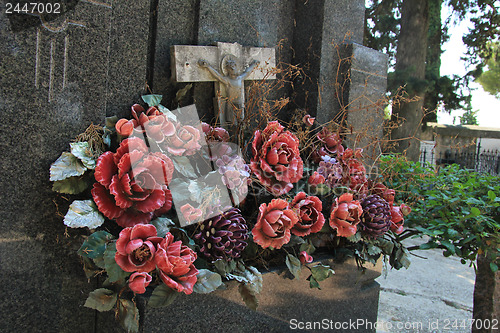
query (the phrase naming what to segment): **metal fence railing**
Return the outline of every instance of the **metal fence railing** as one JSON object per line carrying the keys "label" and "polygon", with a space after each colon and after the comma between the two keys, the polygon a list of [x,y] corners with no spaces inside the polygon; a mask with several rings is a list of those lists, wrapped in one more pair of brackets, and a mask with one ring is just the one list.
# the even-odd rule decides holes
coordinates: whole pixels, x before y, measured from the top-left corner
{"label": "metal fence railing", "polygon": [[449,149],[444,154],[440,153],[435,156],[434,150],[422,150],[421,152],[419,161],[422,163],[434,163],[434,159],[436,158],[435,163],[439,165],[459,164],[462,168],[472,169],[478,172],[483,172],[498,175],[500,175],[500,150],[493,150],[461,151],[457,151]]}

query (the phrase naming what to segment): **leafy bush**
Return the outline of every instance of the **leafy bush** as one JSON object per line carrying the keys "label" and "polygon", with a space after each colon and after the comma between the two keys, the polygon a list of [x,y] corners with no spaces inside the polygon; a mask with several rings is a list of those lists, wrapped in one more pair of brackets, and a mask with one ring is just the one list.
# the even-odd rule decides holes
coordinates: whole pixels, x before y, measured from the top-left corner
{"label": "leafy bush", "polygon": [[443,256],[455,255],[459,257],[464,265],[468,260],[473,264],[478,254],[485,254],[489,260],[492,271],[497,271],[500,260],[499,242],[500,238],[500,177],[461,168],[457,165],[452,165],[436,169],[428,164],[424,165],[409,161],[398,155],[390,155],[381,158],[381,174],[386,175],[385,181],[388,186],[396,190],[397,199],[407,202],[412,208],[412,212],[406,220],[407,225],[414,228],[420,233],[429,237],[429,242],[419,245],[420,249],[440,248],[444,249]]}

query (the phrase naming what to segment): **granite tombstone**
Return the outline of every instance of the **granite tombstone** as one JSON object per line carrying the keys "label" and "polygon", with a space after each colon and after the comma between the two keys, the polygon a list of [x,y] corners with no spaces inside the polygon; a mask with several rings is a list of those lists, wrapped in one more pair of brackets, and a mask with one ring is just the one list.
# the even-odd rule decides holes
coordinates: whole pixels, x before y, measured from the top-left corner
{"label": "granite tombstone", "polygon": [[[0,15],[0,102],[1,126],[0,153],[2,157],[0,186],[2,190],[0,205],[1,216],[0,231],[1,270],[0,279],[4,300],[0,306],[2,332],[94,332],[102,315],[83,307],[85,295],[96,286],[88,283],[76,253],[81,239],[76,236],[67,238],[56,203],[64,215],[65,200],[52,192],[48,172],[50,164],[68,147],[69,141],[84,130],[92,122],[101,124],[107,114],[127,114],[130,106],[140,95],[144,85],[146,68],[148,32],[149,3],[130,1],[116,2],[102,0],[62,2],[61,14],[54,16],[19,13],[7,14],[3,6]],[[113,331],[107,326],[102,326],[101,331]],[[110,320],[105,321],[112,323],[112,314],[106,315]]]}

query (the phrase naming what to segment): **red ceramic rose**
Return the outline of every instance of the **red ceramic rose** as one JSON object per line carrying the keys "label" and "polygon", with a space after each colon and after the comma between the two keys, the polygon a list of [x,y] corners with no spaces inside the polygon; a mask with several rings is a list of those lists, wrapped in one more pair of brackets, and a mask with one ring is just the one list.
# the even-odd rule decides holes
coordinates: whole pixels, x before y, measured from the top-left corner
{"label": "red ceramic rose", "polygon": [[303,172],[303,163],[298,149],[299,141],[295,135],[288,131],[284,131],[284,127],[277,121],[271,121],[262,132],[257,130],[254,135],[254,139],[252,145],[253,156],[250,165],[252,171],[266,188],[277,197],[290,191],[293,186],[292,184],[297,182],[302,178]]}
{"label": "red ceramic rose", "polygon": [[384,184],[380,183],[375,183],[377,184],[374,184],[371,190],[371,193],[374,194],[378,195],[384,199],[390,204],[392,205],[394,203],[395,197],[395,190],[387,188]]}
{"label": "red ceramic rose", "polygon": [[139,224],[133,227],[129,227],[122,230],[116,243],[116,248],[115,261],[125,272],[150,272],[155,269],[154,256],[155,256],[157,244],[161,242],[162,238],[157,236],[157,231],[154,225],[148,224],[147,225]]}
{"label": "red ceramic rose", "polygon": [[160,277],[167,286],[179,292],[183,292],[190,295],[197,280],[198,271],[193,264],[197,257],[196,253],[188,247],[183,245],[181,241],[174,241],[174,237],[171,233],[167,233],[165,237],[159,245],[155,257],[155,262],[159,270]]}
{"label": "red ceramic rose", "polygon": [[200,220],[203,214],[202,210],[198,208],[194,208],[193,206],[189,204],[184,204],[186,205],[181,206],[180,210],[183,215],[184,218],[190,223]]}
{"label": "red ceramic rose", "polygon": [[355,234],[357,230],[357,224],[359,224],[361,216],[363,212],[361,205],[358,200],[353,200],[353,195],[350,193],[346,193],[337,198],[336,199],[334,205],[333,205],[329,223],[332,228],[337,230],[337,235],[344,237],[349,237]]}
{"label": "red ceramic rose", "polygon": [[172,196],[166,185],[170,181],[174,168],[172,161],[162,153],[150,153],[144,141],[135,136],[122,141],[116,153],[106,152],[99,157],[96,164],[95,173],[96,182],[91,192],[98,209],[107,217],[111,219],[116,219],[117,224],[123,227],[129,227],[139,224],[149,223],[154,215],[160,215],[170,210],[172,203]]}
{"label": "red ceramic rose", "polygon": [[346,166],[347,166],[346,175],[342,180],[344,184],[348,186],[349,188],[358,192],[359,193],[364,193],[367,189],[367,185],[366,170],[362,163],[358,160],[354,158],[347,159]]}
{"label": "red ceramic rose", "polygon": [[147,273],[143,272],[135,272],[129,277],[128,284],[129,288],[135,293],[138,294],[142,294],[146,292],[146,288],[150,283],[152,280],[152,276]]}
{"label": "red ceramic rose", "polygon": [[303,192],[299,192],[291,202],[290,206],[296,213],[298,217],[298,221],[291,230],[292,234],[299,236],[306,236],[312,233],[319,232],[324,225],[325,219],[322,213],[322,202],[317,196],[309,196]]}
{"label": "red ceramic rose", "polygon": [[[164,150],[173,155],[180,156],[189,156],[194,154],[201,149],[201,133],[196,127],[188,125],[183,125],[180,123],[176,123],[166,120],[164,124],[163,135],[162,141],[157,143]],[[172,124],[175,127],[172,129]]]}
{"label": "red ceramic rose", "polygon": [[228,142],[230,138],[228,131],[226,129],[218,127],[213,127],[206,123],[202,122],[202,129],[205,135],[207,141],[224,142]]}
{"label": "red ceramic rose", "polygon": [[259,208],[259,214],[257,218],[257,222],[252,231],[254,242],[265,248],[271,247],[278,249],[290,241],[291,234],[291,230],[298,221],[298,217],[292,209],[290,209],[288,204],[285,200],[279,199],[274,199],[268,204],[262,203]]}
{"label": "red ceramic rose", "polygon": [[154,118],[163,114],[155,107],[150,107],[146,112],[143,107],[138,104],[134,104],[131,109],[133,119],[129,120],[123,118],[118,121],[115,126],[117,133],[123,136],[129,136],[133,133],[134,129],[142,132],[145,123]]}
{"label": "red ceramic rose", "polygon": [[308,182],[311,185],[317,185],[325,183],[325,177],[316,171],[309,177]]}

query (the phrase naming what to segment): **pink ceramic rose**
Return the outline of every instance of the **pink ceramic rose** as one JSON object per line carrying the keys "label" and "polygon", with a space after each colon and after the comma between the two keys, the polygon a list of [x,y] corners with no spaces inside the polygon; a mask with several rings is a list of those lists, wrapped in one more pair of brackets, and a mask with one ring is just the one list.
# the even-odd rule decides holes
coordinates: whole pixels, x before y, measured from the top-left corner
{"label": "pink ceramic rose", "polygon": [[193,292],[193,288],[197,280],[198,271],[194,265],[197,256],[195,252],[187,246],[183,245],[181,241],[174,241],[174,236],[168,232],[162,242],[158,244],[158,248],[155,257],[155,262],[159,270],[161,280],[169,287],[179,292],[190,294]]}
{"label": "pink ceramic rose", "polygon": [[162,237],[157,237],[157,231],[154,225],[148,224],[138,224],[133,227],[129,227],[122,230],[116,243],[116,248],[115,261],[125,272],[150,272],[155,269],[156,265],[154,259],[157,245],[162,241]]}
{"label": "pink ceramic rose", "polygon": [[361,216],[363,212],[362,206],[359,201],[353,199],[353,195],[350,193],[345,193],[335,200],[330,217],[330,226],[337,231],[337,236],[348,237],[353,236],[357,230],[357,224],[359,224]]}

